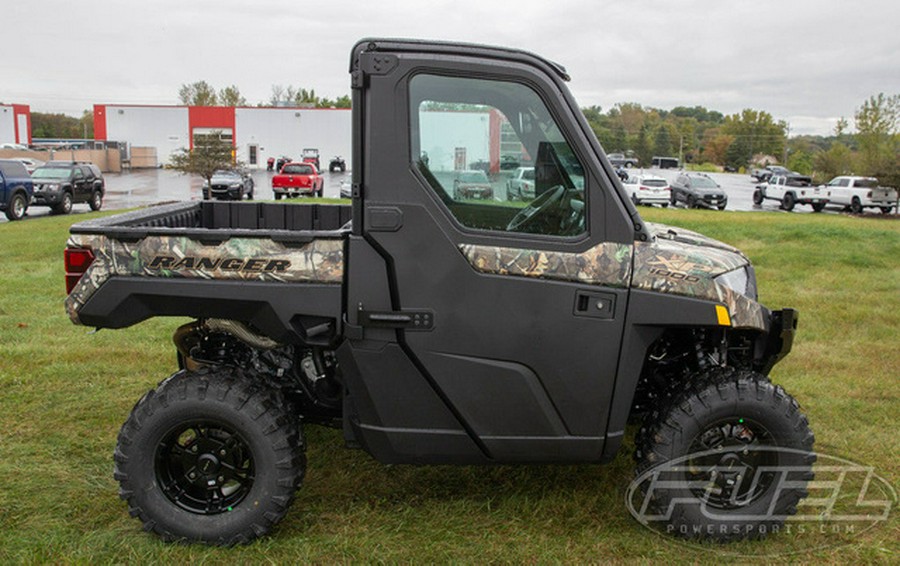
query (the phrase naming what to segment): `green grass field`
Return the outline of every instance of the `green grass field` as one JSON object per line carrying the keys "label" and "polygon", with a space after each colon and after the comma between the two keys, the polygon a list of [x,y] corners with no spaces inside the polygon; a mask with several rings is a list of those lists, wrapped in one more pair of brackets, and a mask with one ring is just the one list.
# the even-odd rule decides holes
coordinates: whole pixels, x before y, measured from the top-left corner
{"label": "green grass field", "polygon": [[[125,330],[90,333],[90,329],[72,325],[64,313],[63,250],[69,225],[90,215],[47,217],[0,225],[0,509],[0,563],[101,563],[490,562],[545,563],[749,561],[748,555],[769,555],[768,562],[785,560],[850,564],[874,562],[897,563],[900,537],[896,508],[888,521],[850,533],[783,534],[758,542],[700,548],[654,534],[637,523],[624,507],[624,495],[633,473],[630,442],[610,466],[436,467],[382,466],[363,452],[344,449],[340,432],[307,426],[309,467],[306,482],[289,514],[271,536],[244,547],[227,549],[165,544],[141,530],[139,522],[129,517],[111,474],[116,433],[138,397],[176,369],[171,334],[182,320],[154,319]],[[771,308],[794,307],[800,310],[800,330],[792,354],[775,368],[771,377],[799,399],[817,437],[816,450],[871,466],[894,487],[900,478],[900,331],[900,222],[890,219],[837,216],[640,209],[645,219],[693,229],[742,248],[755,263],[762,302]]]}

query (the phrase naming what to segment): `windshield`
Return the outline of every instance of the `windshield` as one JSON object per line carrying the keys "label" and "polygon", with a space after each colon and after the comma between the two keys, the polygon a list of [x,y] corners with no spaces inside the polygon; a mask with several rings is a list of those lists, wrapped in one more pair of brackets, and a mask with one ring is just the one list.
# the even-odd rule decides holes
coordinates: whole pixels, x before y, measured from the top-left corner
{"label": "windshield", "polygon": [[531,169],[526,169],[524,170],[522,175],[522,179],[527,180],[535,180],[535,173],[533,168],[529,168]]}
{"label": "windshield", "polygon": [[237,172],[226,170],[219,170],[214,173],[214,176],[219,177],[227,177],[238,178],[241,176]]}
{"label": "windshield", "polygon": [[290,164],[283,167],[282,172],[284,174],[294,174],[305,175],[312,174],[312,169],[309,165],[295,164]]}
{"label": "windshield", "polygon": [[461,172],[458,176],[459,181],[465,183],[483,183],[487,184],[489,181],[485,173],[480,171],[473,171],[469,172]]}
{"label": "windshield", "polygon": [[705,177],[694,177],[692,181],[692,186],[696,188],[703,188],[714,189],[718,188],[717,184],[709,178]]}
{"label": "windshield", "polygon": [[66,168],[51,168],[37,168],[32,174],[32,178],[37,179],[60,180],[68,179],[70,172],[70,170]]}

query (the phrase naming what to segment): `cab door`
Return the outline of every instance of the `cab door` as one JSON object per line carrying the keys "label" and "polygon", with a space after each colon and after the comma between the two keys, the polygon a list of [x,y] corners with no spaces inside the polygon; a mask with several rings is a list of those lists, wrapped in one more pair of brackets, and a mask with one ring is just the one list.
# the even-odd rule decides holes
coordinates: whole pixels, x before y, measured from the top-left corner
{"label": "cab door", "polygon": [[[501,461],[581,461],[598,459],[602,451],[627,303],[634,233],[625,213],[573,113],[577,111],[561,93],[552,75],[524,64],[475,56],[445,58],[405,52],[381,57],[390,72],[369,75],[361,103],[366,112],[359,126],[363,140],[362,211],[364,239],[380,254],[388,274],[393,312],[366,312],[364,281],[350,277],[348,294],[349,318],[362,326],[395,322],[396,340],[421,374],[490,459]],[[506,189],[512,162],[535,169],[534,200],[509,200]]]}

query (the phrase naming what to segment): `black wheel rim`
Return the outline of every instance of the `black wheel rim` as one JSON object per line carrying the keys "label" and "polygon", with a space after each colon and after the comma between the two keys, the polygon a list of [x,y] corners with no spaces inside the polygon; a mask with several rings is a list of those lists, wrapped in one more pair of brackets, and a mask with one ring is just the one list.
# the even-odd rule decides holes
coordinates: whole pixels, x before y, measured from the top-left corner
{"label": "black wheel rim", "polygon": [[155,461],[157,480],[165,496],[178,507],[193,513],[211,515],[229,511],[246,497],[252,487],[255,475],[253,456],[247,442],[231,427],[213,421],[194,421],[177,426],[165,435],[157,447]]}
{"label": "black wheel rim", "polygon": [[769,432],[760,424],[750,419],[736,417],[716,422],[697,435],[690,448],[690,453],[699,455],[688,459],[686,476],[693,494],[712,508],[727,510],[743,507],[757,500],[765,494],[775,479],[778,456],[774,440]]}

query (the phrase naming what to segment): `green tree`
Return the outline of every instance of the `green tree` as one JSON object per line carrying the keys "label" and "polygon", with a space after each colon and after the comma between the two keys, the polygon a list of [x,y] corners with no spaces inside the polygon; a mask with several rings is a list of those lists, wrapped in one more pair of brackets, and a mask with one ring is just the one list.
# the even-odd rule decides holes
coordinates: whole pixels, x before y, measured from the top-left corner
{"label": "green tree", "polygon": [[[31,123],[32,137],[37,138],[70,139],[93,138],[93,114],[86,110],[81,119],[59,113],[49,113],[31,112]],[[85,121],[86,115],[90,115],[90,122]],[[90,130],[86,129],[89,124]]]}
{"label": "green tree", "polygon": [[726,153],[726,164],[736,168],[749,164],[755,154],[764,154],[778,156],[782,155],[786,138],[786,124],[782,122],[776,122],[770,114],[764,111],[745,109],[741,113],[728,116],[723,120],[722,133],[732,135],[735,139]]}
{"label": "green tree", "polygon": [[635,146],[635,151],[641,163],[645,166],[652,162],[652,155],[651,142],[648,131],[649,129],[647,125],[642,125],[638,133]]}
{"label": "green tree", "polygon": [[813,157],[810,153],[801,150],[790,153],[786,166],[789,169],[805,175],[811,175],[814,168]]}
{"label": "green tree", "polygon": [[900,185],[900,124],[900,95],[887,96],[883,93],[868,98],[854,114],[857,132],[856,136],[859,146],[859,173],[878,177],[882,183],[896,186]]}
{"label": "green tree", "polygon": [[193,174],[204,178],[208,184],[216,170],[233,168],[240,165],[234,158],[234,149],[228,141],[221,139],[221,130],[202,136],[195,137],[195,144],[193,149],[182,148],[172,155],[170,163],[171,168],[185,174]]}
{"label": "green tree", "polygon": [[654,154],[660,156],[668,156],[672,155],[672,151],[671,138],[668,127],[664,124],[661,124],[656,130],[654,138]]}
{"label": "green tree", "polygon": [[215,90],[208,82],[202,80],[189,84],[182,84],[179,90],[178,95],[181,104],[191,106],[216,106],[218,103],[218,97]]}
{"label": "green tree", "polygon": [[817,153],[813,158],[813,176],[820,182],[826,182],[836,176],[845,175],[852,173],[853,155],[850,149],[842,143],[837,142],[832,144],[829,150]]}
{"label": "green tree", "polygon": [[218,95],[218,102],[223,106],[247,106],[247,101],[241,94],[238,87],[235,84],[221,89]]}
{"label": "green tree", "polygon": [[319,100],[316,104],[317,108],[351,108],[352,103],[350,95],[344,95],[333,100],[326,98],[319,99]]}

